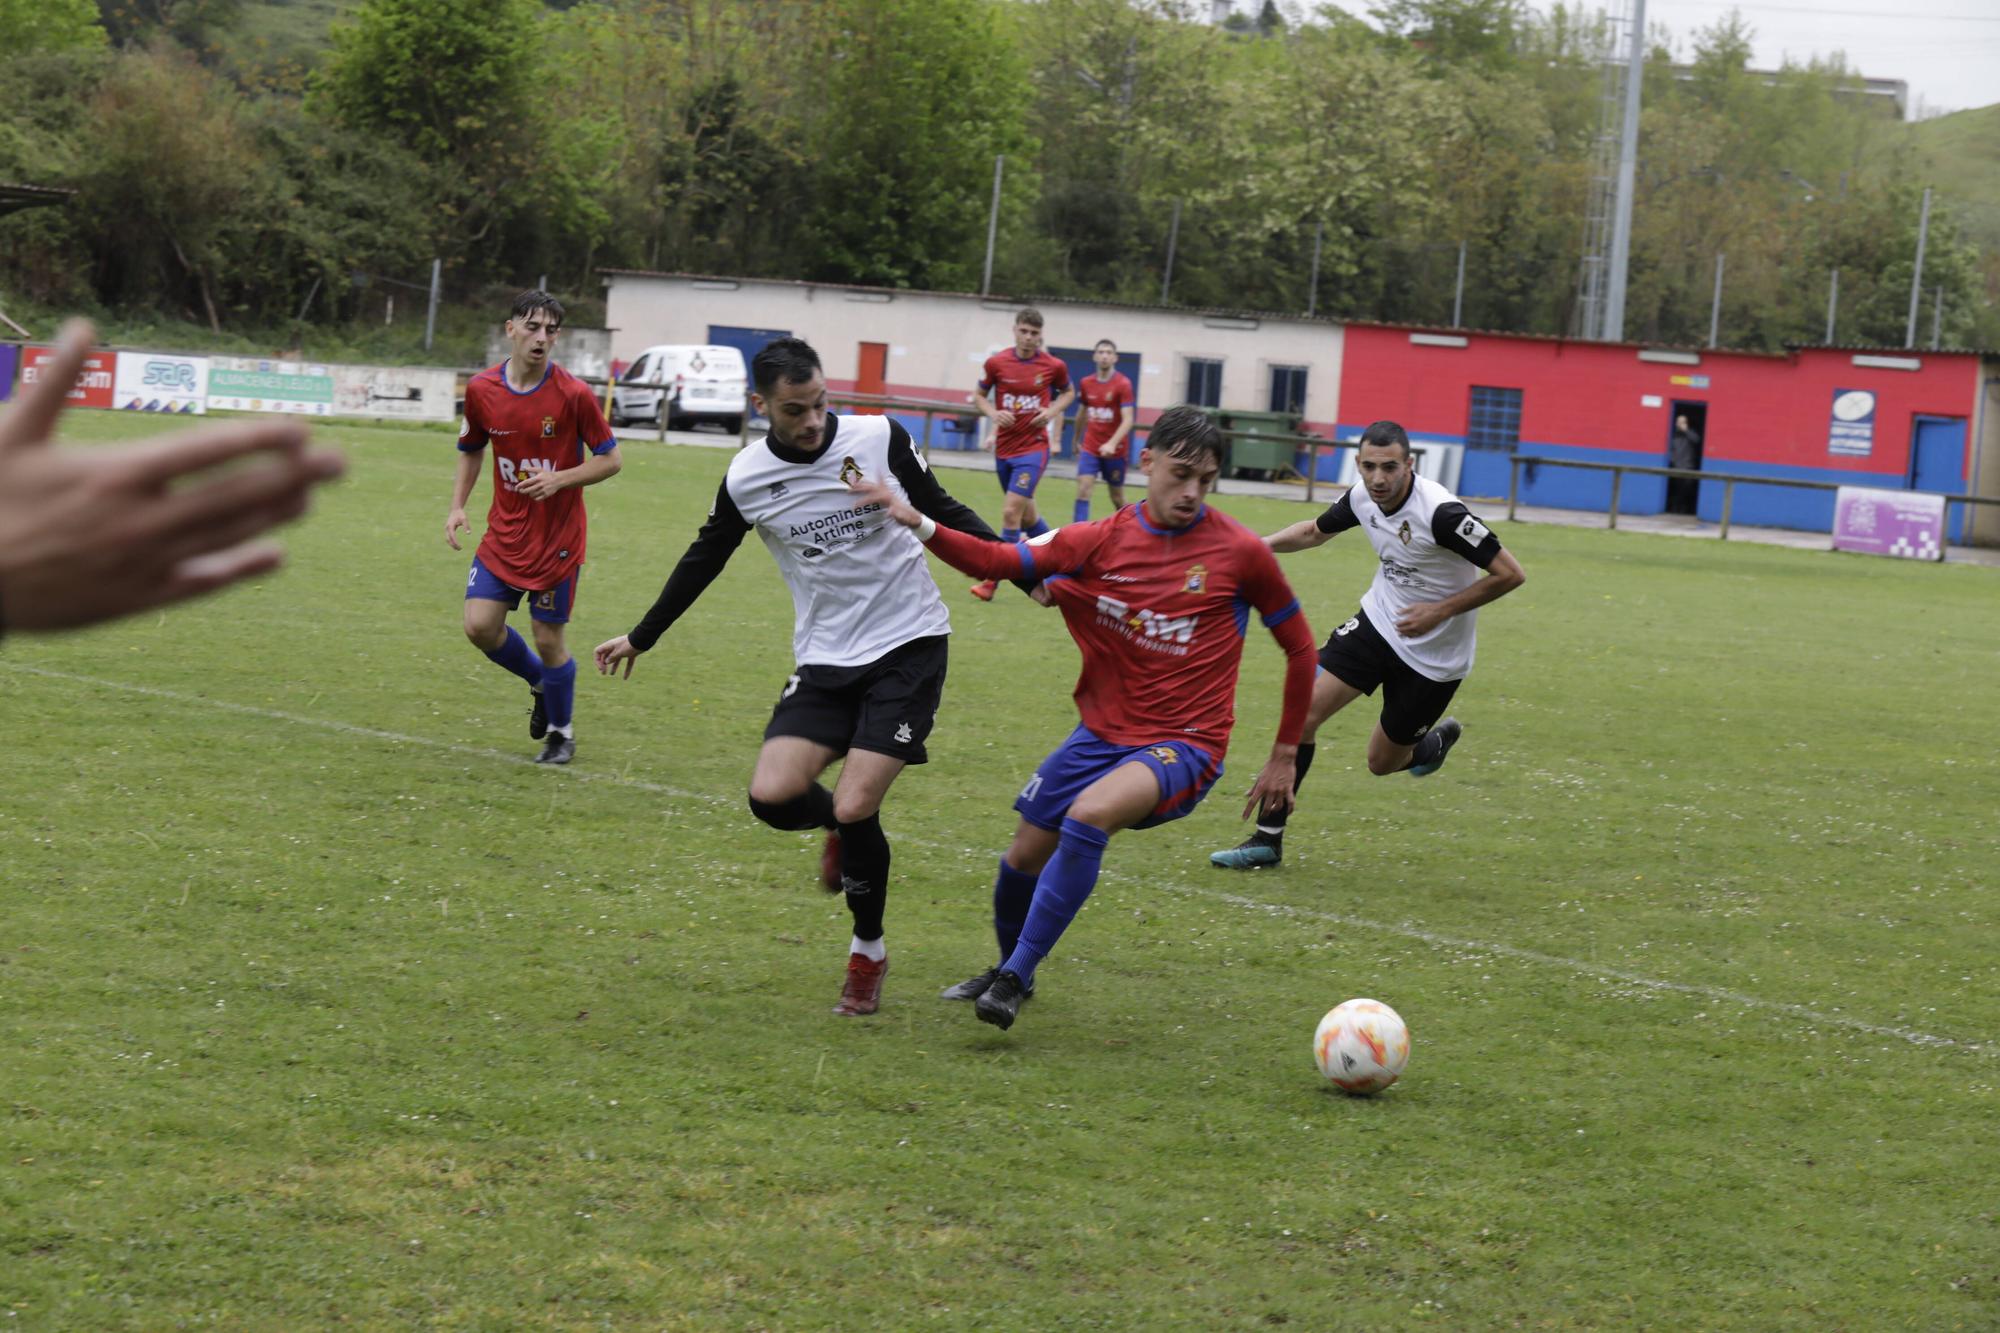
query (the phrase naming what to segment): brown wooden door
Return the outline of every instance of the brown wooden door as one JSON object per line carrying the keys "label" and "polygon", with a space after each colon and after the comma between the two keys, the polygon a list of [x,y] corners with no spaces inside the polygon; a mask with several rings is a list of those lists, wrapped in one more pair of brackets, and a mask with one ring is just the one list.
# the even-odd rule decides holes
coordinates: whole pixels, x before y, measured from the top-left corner
{"label": "brown wooden door", "polygon": [[[855,389],[857,394],[870,395],[886,395],[886,371],[888,352],[888,344],[868,342],[861,342],[859,346],[858,373]],[[857,407],[855,411],[860,414],[880,414],[879,408]]]}

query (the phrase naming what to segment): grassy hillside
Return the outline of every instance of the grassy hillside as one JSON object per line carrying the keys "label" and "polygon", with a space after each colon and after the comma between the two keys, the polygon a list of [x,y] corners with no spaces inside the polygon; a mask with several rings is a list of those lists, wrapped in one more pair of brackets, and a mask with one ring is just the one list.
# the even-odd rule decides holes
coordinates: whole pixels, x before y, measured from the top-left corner
{"label": "grassy hillside", "polygon": [[1986,250],[2000,250],[2000,103],[1926,121],[1912,127],[1915,143],[1933,167],[1932,175],[1945,199],[1962,215],[1973,238]]}

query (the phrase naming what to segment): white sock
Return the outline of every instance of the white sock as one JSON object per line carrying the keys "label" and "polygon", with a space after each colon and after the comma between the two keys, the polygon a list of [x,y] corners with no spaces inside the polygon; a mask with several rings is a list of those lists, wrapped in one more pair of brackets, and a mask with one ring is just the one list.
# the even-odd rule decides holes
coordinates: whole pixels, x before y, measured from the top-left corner
{"label": "white sock", "polygon": [[560,727],[552,725],[548,729],[550,735],[560,735],[568,739],[574,740],[573,724]]}
{"label": "white sock", "polygon": [[1271,827],[1258,824],[1256,827],[1257,832],[1272,837],[1281,837],[1284,831],[1284,826]]}
{"label": "white sock", "polygon": [[864,941],[856,937],[852,937],[850,947],[850,953],[861,955],[872,962],[883,962],[886,958],[886,950],[883,937],[872,941]]}

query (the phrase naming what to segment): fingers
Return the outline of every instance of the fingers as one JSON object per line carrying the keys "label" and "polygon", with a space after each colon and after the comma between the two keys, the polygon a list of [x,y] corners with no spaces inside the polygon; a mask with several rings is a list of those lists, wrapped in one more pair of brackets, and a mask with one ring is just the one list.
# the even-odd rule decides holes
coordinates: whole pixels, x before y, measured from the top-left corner
{"label": "fingers", "polygon": [[[208,593],[250,577],[257,576],[277,568],[283,562],[283,551],[275,542],[255,542],[199,556],[181,562],[159,587],[151,605],[164,605]],[[148,609],[141,605],[133,610]]]}
{"label": "fingers", "polygon": [[24,389],[13,410],[0,420],[0,452],[49,442],[56,420],[88,354],[95,332],[88,320],[72,319],[62,326],[50,360],[39,369],[36,381]]}
{"label": "fingers", "polygon": [[[143,444],[125,452],[122,461],[139,484],[161,485],[187,474],[256,452],[285,452],[302,455],[309,436],[304,425],[271,418],[206,426]],[[339,455],[324,451],[307,457],[319,480],[330,480],[345,468]]]}
{"label": "fingers", "polygon": [[206,527],[228,522],[242,512],[263,513],[266,527],[279,516],[291,517],[302,511],[311,488],[340,471],[339,456],[300,454],[229,472],[151,500],[122,524],[107,525],[106,540],[138,543],[179,541]]}

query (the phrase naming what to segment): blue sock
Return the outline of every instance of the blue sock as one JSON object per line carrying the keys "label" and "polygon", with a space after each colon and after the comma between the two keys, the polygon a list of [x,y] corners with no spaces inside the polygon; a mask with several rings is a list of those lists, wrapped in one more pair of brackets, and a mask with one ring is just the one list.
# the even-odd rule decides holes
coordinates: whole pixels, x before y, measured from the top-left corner
{"label": "blue sock", "polygon": [[1089,517],[1091,504],[1089,500],[1081,498],[1074,502],[1073,522],[1079,523],[1087,521]]}
{"label": "blue sock", "polygon": [[1017,542],[1020,536],[1020,530],[1015,528],[1003,528],[1000,532],[1000,536],[1003,542],[1011,544]]}
{"label": "blue sock", "polygon": [[1036,884],[1036,876],[1015,868],[1003,857],[1000,861],[993,894],[994,926],[999,948],[999,958],[1003,966],[1014,950],[1029,910]]}
{"label": "blue sock", "polygon": [[506,638],[501,647],[486,653],[490,660],[525,680],[533,688],[541,688],[544,674],[542,662],[517,632],[510,625],[506,630]]}
{"label": "blue sock", "polygon": [[543,676],[544,702],[550,728],[569,734],[573,712],[574,687],[577,670],[576,660],[572,657],[562,665],[546,669]]}
{"label": "blue sock", "polygon": [[1045,534],[1051,530],[1047,524],[1038,517],[1034,523],[1024,530],[1024,535],[1031,539]]}
{"label": "blue sock", "polygon": [[1041,873],[1020,937],[1003,968],[1020,976],[1024,989],[1032,986],[1035,968],[1048,955],[1093,890],[1110,834],[1076,820],[1064,818],[1058,848]]}

